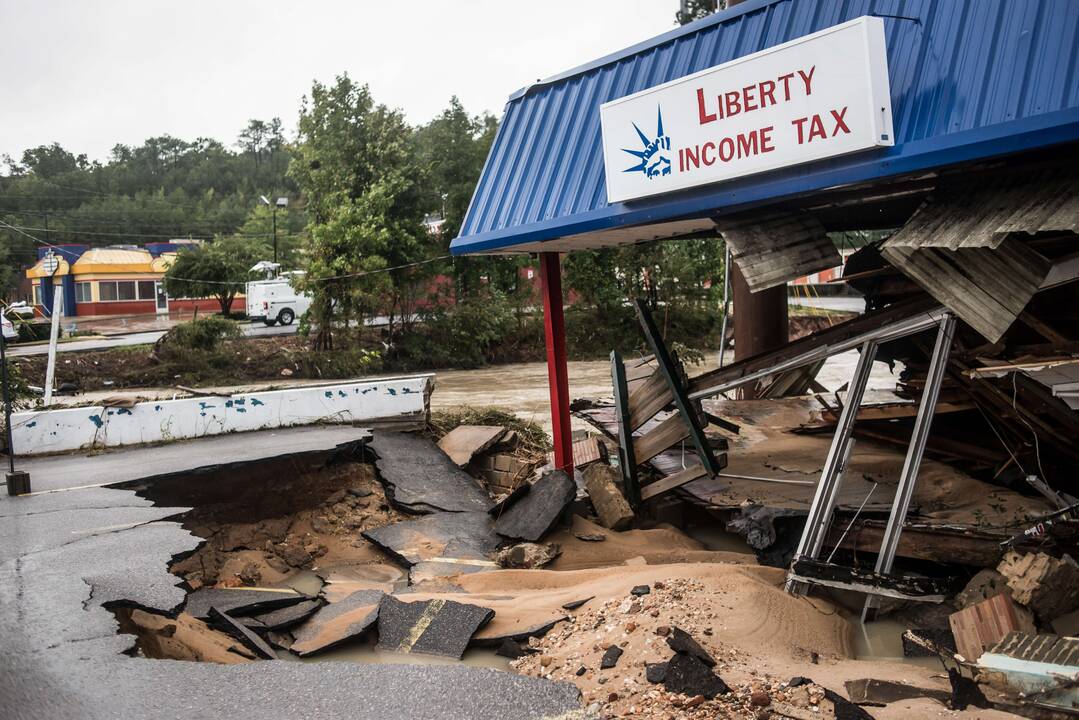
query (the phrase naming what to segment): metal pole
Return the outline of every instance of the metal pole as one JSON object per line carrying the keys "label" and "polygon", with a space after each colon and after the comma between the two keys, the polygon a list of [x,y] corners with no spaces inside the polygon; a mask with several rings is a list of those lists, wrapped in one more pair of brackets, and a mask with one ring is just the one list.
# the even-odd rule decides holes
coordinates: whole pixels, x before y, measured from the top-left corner
{"label": "metal pole", "polygon": [[0,369],[0,384],[2,384],[2,391],[4,407],[6,443],[9,460],[9,473],[14,474],[15,470],[11,420],[11,401],[6,356],[6,339],[0,328]]}
{"label": "metal pole", "polygon": [[[852,435],[856,418],[872,368],[877,348],[877,341],[869,340],[863,344],[861,351],[838,422],[837,427],[822,470],[803,533],[795,554],[795,560],[801,557],[818,559],[834,510],[837,495],[842,483],[842,476],[848,462],[853,444]],[[800,595],[804,590],[799,583],[788,583],[788,591]]]}
{"label": "metal pole", "polygon": [[272,211],[273,241],[273,260],[276,264],[278,260],[277,231],[276,230],[276,203],[273,207]]}
{"label": "metal pole", "polygon": [[568,377],[563,306],[559,257],[557,252],[539,252],[541,287],[543,298],[545,329],[545,336],[552,420],[552,435],[556,466],[569,474],[573,474],[572,441],[572,432],[570,423]]}
{"label": "metal pole", "polygon": [[729,309],[730,277],[731,252],[729,246],[725,246],[724,275],[723,302],[723,315],[721,325],[720,345],[719,354],[718,367],[724,367],[724,355],[726,344],[726,335],[728,324]]}
{"label": "metal pole", "polygon": [[[954,336],[956,320],[952,314],[946,314],[940,323],[910,443],[901,473],[881,548],[875,567],[876,573],[886,575],[891,572],[903,525],[907,514],[928,439]],[[862,615],[863,622],[873,619],[879,601],[875,595],[868,595]]]}

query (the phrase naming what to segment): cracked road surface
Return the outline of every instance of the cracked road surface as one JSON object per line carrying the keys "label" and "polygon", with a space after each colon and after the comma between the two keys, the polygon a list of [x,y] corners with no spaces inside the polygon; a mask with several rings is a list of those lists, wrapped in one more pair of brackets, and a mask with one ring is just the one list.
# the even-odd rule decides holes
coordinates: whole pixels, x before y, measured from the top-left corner
{"label": "cracked road surface", "polygon": [[[230,715],[259,718],[513,718],[571,717],[580,706],[573,686],[488,669],[463,666],[367,665],[339,662],[306,663],[274,661],[229,665],[132,658],[122,654],[134,645],[133,636],[117,634],[117,621],[103,605],[116,601],[164,612],[176,609],[186,596],[166,567],[172,556],[192,550],[201,540],[168,518],[188,509],[180,507],[156,507],[130,490],[87,486],[87,478],[102,475],[93,466],[124,468],[117,481],[166,474],[161,466],[137,459],[146,449],[114,452],[80,459],[81,470],[74,471],[71,457],[25,463],[51,492],[19,498],[0,497],[0,634],[4,639],[0,663],[0,704],[5,718],[185,718]],[[363,430],[327,427],[328,433],[303,433],[304,442],[267,442],[266,432],[234,437],[237,457],[247,458],[251,443],[263,446],[265,459],[278,456],[281,444],[295,452],[332,452],[350,431],[357,438]],[[192,472],[212,460],[225,464],[231,457],[225,444],[206,452],[199,446],[210,441],[184,442],[185,454],[169,459],[167,473]],[[290,432],[273,431],[279,440]]]}

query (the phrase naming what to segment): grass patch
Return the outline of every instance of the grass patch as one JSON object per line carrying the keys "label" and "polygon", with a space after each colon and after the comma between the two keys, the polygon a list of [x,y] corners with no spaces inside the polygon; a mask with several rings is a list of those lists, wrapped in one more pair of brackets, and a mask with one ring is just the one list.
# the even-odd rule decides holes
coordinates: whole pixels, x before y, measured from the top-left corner
{"label": "grass patch", "polygon": [[518,432],[522,449],[530,453],[547,453],[552,447],[550,440],[544,430],[535,422],[521,419],[509,412],[494,407],[483,407],[461,406],[461,407],[433,412],[429,425],[429,432],[437,440],[458,426],[467,425],[481,425],[502,426]]}

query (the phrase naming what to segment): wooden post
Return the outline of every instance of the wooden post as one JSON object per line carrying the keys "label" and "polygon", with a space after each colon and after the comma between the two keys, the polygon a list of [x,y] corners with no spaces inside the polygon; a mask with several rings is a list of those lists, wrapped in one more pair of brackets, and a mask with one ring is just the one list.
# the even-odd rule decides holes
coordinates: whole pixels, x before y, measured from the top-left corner
{"label": "wooden post", "polygon": [[[731,282],[734,306],[734,353],[736,361],[775,349],[786,344],[789,338],[788,331],[787,289],[785,284],[755,293],[751,291],[736,263],[731,268]],[[756,397],[753,385],[741,388],[742,398]]]}
{"label": "wooden post", "polygon": [[572,476],[573,469],[572,446],[572,434],[570,425],[568,376],[559,255],[554,252],[540,252],[539,256],[541,287],[543,298],[545,334],[552,422],[552,436],[554,448],[555,465]]}

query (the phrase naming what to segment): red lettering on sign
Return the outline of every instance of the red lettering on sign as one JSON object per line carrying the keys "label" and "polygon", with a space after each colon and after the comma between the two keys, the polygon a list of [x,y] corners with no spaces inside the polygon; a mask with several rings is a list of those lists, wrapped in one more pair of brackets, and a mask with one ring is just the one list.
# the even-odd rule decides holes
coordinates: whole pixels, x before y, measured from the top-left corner
{"label": "red lettering on sign", "polygon": [[736,91],[731,91],[724,94],[726,110],[726,117],[730,117],[738,114],[742,111],[740,97],[741,99],[740,93]]}
{"label": "red lettering on sign", "polygon": [[685,165],[687,170],[691,169],[691,165],[694,167],[700,167],[699,158],[699,152],[694,148],[685,148]]}
{"label": "red lettering on sign", "polygon": [[[715,161],[715,154],[716,146],[712,141],[706,143],[701,147],[700,156],[704,165],[711,166]],[[712,152],[712,156],[710,160],[708,154],[710,150]]]}
{"label": "red lettering on sign", "polygon": [[840,111],[832,110],[830,111],[835,123],[832,134],[833,137],[838,134],[842,130],[845,134],[850,134],[850,128],[845,124],[844,118],[848,108],[845,106]]}
{"label": "red lettering on sign", "polygon": [[787,102],[791,99],[789,82],[794,76],[794,73],[789,73],[777,78],[783,83],[784,91],[784,98]]}
{"label": "red lettering on sign", "polygon": [[761,108],[776,104],[774,94],[776,83],[770,80],[760,82],[760,104]]}
{"label": "red lettering on sign", "polygon": [[805,141],[803,131],[803,125],[809,119],[804,117],[802,118],[798,118],[791,121],[792,125],[795,125],[797,130],[797,141],[799,145],[804,144]]}
{"label": "red lettering on sign", "polygon": [[817,137],[823,139],[827,137],[823,123],[819,115],[814,115],[810,123],[810,129],[808,139],[810,143]]}
{"label": "red lettering on sign", "polygon": [[749,112],[757,109],[760,107],[756,103],[756,99],[754,92],[757,86],[755,85],[750,85],[742,88],[743,107],[746,112]]}
{"label": "red lettering on sign", "polygon": [[815,69],[815,65],[810,68],[808,75],[803,71],[799,69],[798,74],[804,82],[806,95],[811,95],[811,85]]}
{"label": "red lettering on sign", "polygon": [[719,152],[720,158],[723,162],[727,162],[733,158],[735,150],[735,146],[733,140],[728,137],[724,137],[719,144]]}
{"label": "red lettering on sign", "polygon": [[772,133],[774,129],[773,125],[759,129],[760,141],[760,149],[761,153],[774,152],[775,148],[772,142]]}
{"label": "red lettering on sign", "polygon": [[704,93],[703,89],[699,88],[697,90],[698,109],[699,115],[699,123],[702,125],[714,121],[718,118],[715,113],[708,114],[706,111],[704,97]]}
{"label": "red lettering on sign", "polygon": [[756,132],[739,134],[737,139],[738,147],[738,153],[739,157],[745,157],[751,154],[758,154],[758,138]]}

